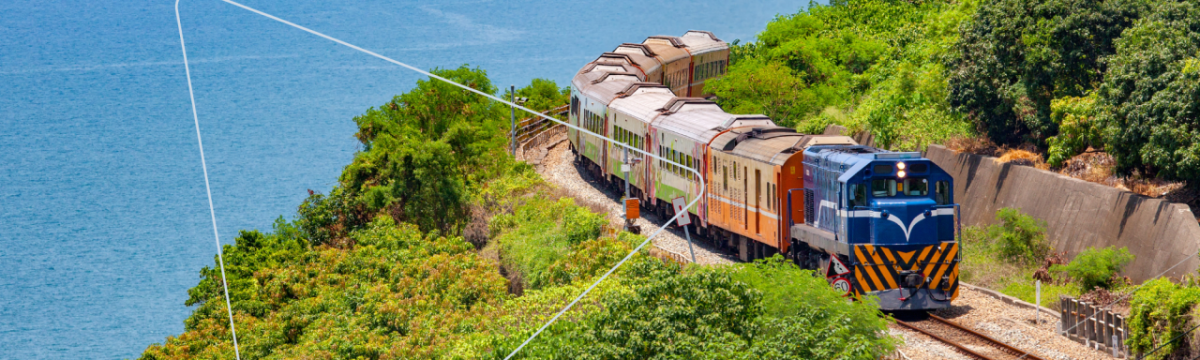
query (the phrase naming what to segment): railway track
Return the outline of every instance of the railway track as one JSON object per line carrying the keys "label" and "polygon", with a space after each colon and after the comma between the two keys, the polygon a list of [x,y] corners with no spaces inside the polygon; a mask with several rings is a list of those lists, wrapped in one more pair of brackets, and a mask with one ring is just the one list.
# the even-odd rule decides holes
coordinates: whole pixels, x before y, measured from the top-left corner
{"label": "railway track", "polygon": [[911,321],[897,320],[897,324],[933,338],[973,357],[986,360],[1003,360],[1014,359],[1045,360],[1038,356],[971,329],[962,326],[954,322],[929,313],[928,319]]}

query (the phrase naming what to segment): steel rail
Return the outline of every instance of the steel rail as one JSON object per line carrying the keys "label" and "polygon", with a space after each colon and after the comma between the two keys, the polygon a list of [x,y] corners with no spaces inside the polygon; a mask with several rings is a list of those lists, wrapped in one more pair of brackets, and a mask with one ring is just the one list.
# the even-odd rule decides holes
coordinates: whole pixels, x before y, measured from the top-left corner
{"label": "steel rail", "polygon": [[[939,322],[962,330],[971,334],[985,339],[1008,350],[1015,352],[1014,356],[1019,356],[1019,354],[1026,354],[1025,350],[1017,348],[1008,344],[969,328],[962,326],[957,323],[933,314],[929,314],[930,318],[934,319]],[[1029,357],[1038,360],[1045,360],[1040,357],[1030,354]]]}
{"label": "steel rail", "polygon": [[942,337],[924,329],[922,329],[905,321],[897,320],[896,324],[918,332],[935,339],[936,340],[951,346],[972,356],[987,360],[993,360],[992,358],[981,354],[963,345],[948,339]]}
{"label": "steel rail", "polygon": [[[1011,352],[1013,357],[1023,356],[1037,360],[1045,360],[1040,357],[1033,355],[1027,351],[1010,345],[1004,342],[987,335],[961,325],[933,314],[929,314],[930,320],[945,325],[974,337],[982,339],[987,343],[995,347]],[[973,356],[990,360],[994,360],[994,358],[980,353],[962,344],[933,333],[917,326],[912,322],[897,320],[898,324],[931,337],[939,341],[952,346]]]}

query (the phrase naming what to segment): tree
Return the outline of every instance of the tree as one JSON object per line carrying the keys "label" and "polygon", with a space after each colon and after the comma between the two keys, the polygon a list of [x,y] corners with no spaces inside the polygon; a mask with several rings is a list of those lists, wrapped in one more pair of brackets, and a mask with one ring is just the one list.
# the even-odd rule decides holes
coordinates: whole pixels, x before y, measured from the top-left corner
{"label": "tree", "polygon": [[[554,81],[540,78],[536,78],[531,81],[530,85],[516,90],[517,97],[525,97],[528,99],[523,106],[538,111],[545,111],[569,103],[570,89],[566,87],[560,89]],[[504,89],[504,99],[511,99],[511,89]],[[526,117],[531,116],[528,114],[518,114],[518,117]]]}
{"label": "tree", "polygon": [[1044,147],[1046,138],[1058,134],[1058,124],[1051,120],[1051,101],[1061,96],[1083,96],[1103,79],[1106,67],[1103,58],[1116,52],[1113,42],[1149,8],[1147,0],[998,0],[982,4],[975,17],[962,28],[959,41],[946,65],[949,75],[949,103],[958,111],[968,115],[975,123],[978,129],[999,144],[1013,144],[1028,141]]}
{"label": "tree", "polygon": [[1193,2],[1162,2],[1155,5],[1154,12],[1126,31],[1116,44],[1117,54],[1108,59],[1109,72],[1099,91],[1099,117],[1107,150],[1115,157],[1119,170],[1126,172],[1137,169],[1169,179],[1195,179],[1200,176],[1200,63],[1197,59],[1197,52],[1200,48],[1200,8]]}

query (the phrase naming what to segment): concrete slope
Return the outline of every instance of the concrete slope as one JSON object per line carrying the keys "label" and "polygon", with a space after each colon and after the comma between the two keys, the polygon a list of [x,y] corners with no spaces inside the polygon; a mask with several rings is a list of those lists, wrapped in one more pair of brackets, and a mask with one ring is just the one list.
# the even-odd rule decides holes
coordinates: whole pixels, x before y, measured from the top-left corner
{"label": "concrete slope", "polygon": [[[964,225],[996,224],[995,211],[1005,207],[1012,207],[1047,222],[1049,239],[1056,251],[1065,251],[1072,257],[1088,247],[1125,246],[1137,257],[1124,272],[1135,281],[1143,281],[1161,273],[1200,249],[1200,228],[1194,215],[1186,205],[1148,197],[1030,167],[996,163],[995,158],[968,154],[958,154],[941,146],[932,145],[925,155],[955,177],[955,199],[962,207]],[[1195,272],[1200,261],[1193,257],[1166,275],[1177,278],[1182,274]]]}

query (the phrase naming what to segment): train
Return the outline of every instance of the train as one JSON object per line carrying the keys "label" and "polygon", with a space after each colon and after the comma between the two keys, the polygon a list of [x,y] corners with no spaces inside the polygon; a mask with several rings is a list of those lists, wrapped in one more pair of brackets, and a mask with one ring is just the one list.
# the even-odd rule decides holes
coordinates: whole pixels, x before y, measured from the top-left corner
{"label": "train", "polygon": [[[602,137],[571,129],[567,133],[570,147],[580,168],[616,189],[628,186],[630,197],[639,199],[642,207],[664,218],[675,216],[671,201],[677,198],[698,202],[686,210],[695,233],[734,253],[744,262],[780,254],[796,264],[824,276],[833,288],[851,298],[876,297],[881,311],[932,310],[948,307],[958,295],[959,247],[958,207],[953,198],[953,177],[917,152],[894,152],[857,144],[852,138],[840,135],[806,134],[778,125],[766,115],[727,114],[713,99],[705,81],[724,76],[729,66],[729,45],[710,32],[692,30],[681,36],[651,36],[641,43],[625,43],[587,63],[572,79],[568,122]],[[671,160],[673,164],[628,150],[637,149]]]}

